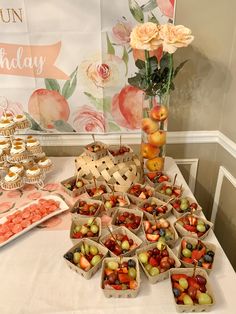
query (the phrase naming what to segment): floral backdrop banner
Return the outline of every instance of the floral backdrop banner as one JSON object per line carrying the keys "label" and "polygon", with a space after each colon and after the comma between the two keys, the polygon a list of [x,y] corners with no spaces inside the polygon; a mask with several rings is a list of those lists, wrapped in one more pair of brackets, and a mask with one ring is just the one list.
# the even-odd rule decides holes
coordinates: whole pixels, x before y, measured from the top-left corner
{"label": "floral backdrop banner", "polygon": [[1,100],[0,115],[6,107],[15,114],[25,113],[31,121],[32,128],[29,132],[58,133],[73,132],[86,133],[137,132],[140,128],[140,123],[142,112],[143,92],[132,86],[128,85],[127,78],[135,73],[135,60],[144,58],[141,51],[130,48],[129,39],[132,28],[139,23],[150,21],[160,23],[173,23],[175,0],[42,0],[0,0],[0,92]]}

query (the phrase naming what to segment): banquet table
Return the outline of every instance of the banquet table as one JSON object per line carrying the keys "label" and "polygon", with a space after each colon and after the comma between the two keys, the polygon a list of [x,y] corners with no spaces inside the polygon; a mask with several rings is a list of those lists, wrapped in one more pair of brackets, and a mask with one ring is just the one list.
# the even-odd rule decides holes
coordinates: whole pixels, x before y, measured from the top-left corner
{"label": "banquet table", "polygon": [[[142,272],[141,276],[141,288],[137,298],[106,298],[100,286],[101,269],[90,280],[86,280],[68,267],[62,257],[65,252],[73,246],[69,237],[69,222],[61,229],[53,228],[49,229],[35,228],[26,233],[0,249],[0,314],[42,314],[46,313],[63,314],[115,314],[172,313],[176,312],[169,280],[167,279],[152,286]],[[210,280],[213,287],[216,304],[212,309],[212,313],[236,314],[236,298],[234,290],[236,283],[235,273],[229,261],[211,229],[206,240],[215,244],[217,248],[213,269],[210,275]],[[59,182],[74,174],[75,169],[73,157],[56,157],[52,159],[56,168],[46,177],[46,183]],[[176,172],[178,174],[176,184],[183,184],[184,194],[194,198],[180,171],[172,158],[167,157],[164,170],[173,177]],[[175,254],[178,247],[174,247]],[[170,220],[175,220],[173,215]],[[230,239],[230,233],[226,235]]]}

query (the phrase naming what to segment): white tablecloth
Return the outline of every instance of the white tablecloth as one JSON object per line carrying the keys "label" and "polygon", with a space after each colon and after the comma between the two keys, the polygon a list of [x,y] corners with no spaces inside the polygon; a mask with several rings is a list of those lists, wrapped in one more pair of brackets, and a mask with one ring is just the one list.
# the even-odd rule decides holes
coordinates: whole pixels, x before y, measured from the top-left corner
{"label": "white tablecloth", "polygon": [[[86,280],[68,268],[62,257],[65,252],[72,246],[69,236],[69,231],[43,231],[36,228],[11,243],[0,249],[0,314],[42,314],[46,313],[63,314],[121,314],[175,313],[175,308],[169,279],[154,285],[149,284],[143,273],[141,277],[141,291],[136,299],[106,299],[100,287],[101,270],[97,272],[91,280]],[[210,277],[215,292],[216,304],[211,312],[230,314],[236,313],[236,297],[234,292],[236,283],[234,271],[225,254],[219,244],[214,234],[211,231],[206,241],[211,241],[216,244],[218,248],[215,258],[215,265]],[[53,158],[55,165],[55,171],[48,176],[47,180],[52,182],[59,181],[72,175],[74,171],[74,158]],[[173,175],[178,172],[177,183],[183,185],[186,195],[193,196],[172,158],[167,158],[166,167],[167,172]],[[225,234],[230,239],[231,235]]]}

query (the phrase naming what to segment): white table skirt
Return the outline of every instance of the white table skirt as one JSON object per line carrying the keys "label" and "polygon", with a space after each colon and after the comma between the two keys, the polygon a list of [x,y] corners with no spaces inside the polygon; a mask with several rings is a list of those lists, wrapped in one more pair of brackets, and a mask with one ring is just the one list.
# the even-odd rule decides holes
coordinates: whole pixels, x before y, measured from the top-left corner
{"label": "white table skirt", "polygon": [[[101,271],[97,272],[91,280],[86,280],[68,268],[62,257],[65,252],[72,246],[69,236],[69,231],[43,231],[36,228],[11,243],[0,249],[0,314],[42,314],[46,313],[71,314],[83,313],[90,314],[124,314],[175,313],[175,307],[169,280],[163,281],[154,285],[149,284],[144,274],[141,275],[141,288],[138,297],[134,299],[109,299],[104,296],[100,286]],[[235,273],[228,259],[219,244],[212,230],[206,240],[218,245],[214,264],[214,268],[210,276],[211,282],[215,291],[216,304],[211,312],[230,314],[236,313],[235,278]],[[60,181],[74,173],[74,158],[66,157],[54,158],[55,170],[47,178],[48,182]],[[193,196],[172,158],[167,158],[166,171],[173,175],[178,172],[177,184],[182,184],[187,196]]]}

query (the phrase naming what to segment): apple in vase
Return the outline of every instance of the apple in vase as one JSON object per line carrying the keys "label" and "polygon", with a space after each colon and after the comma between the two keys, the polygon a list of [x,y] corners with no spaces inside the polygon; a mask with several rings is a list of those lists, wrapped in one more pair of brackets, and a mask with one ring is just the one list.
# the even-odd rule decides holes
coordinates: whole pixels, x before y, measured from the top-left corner
{"label": "apple in vase", "polygon": [[150,112],[150,117],[154,120],[161,121],[165,121],[167,119],[168,115],[168,108],[166,106],[162,105],[161,106],[157,106],[153,107],[153,108]]}
{"label": "apple in vase", "polygon": [[154,134],[149,134],[148,137],[148,142],[152,145],[160,147],[164,145],[166,142],[166,131],[159,130],[153,133]]}
{"label": "apple in vase", "polygon": [[156,146],[154,146],[148,143],[142,143],[141,146],[141,153],[143,158],[148,159],[152,159],[156,157],[160,152],[160,149]]}
{"label": "apple in vase", "polygon": [[148,134],[151,134],[156,132],[159,128],[158,123],[150,118],[144,118],[142,119],[142,123],[141,127],[144,132]]}

